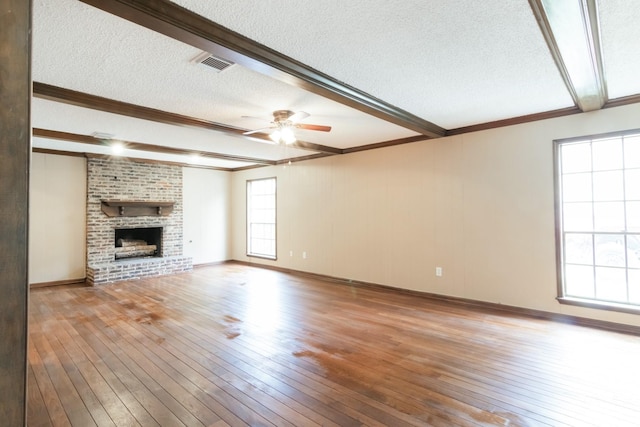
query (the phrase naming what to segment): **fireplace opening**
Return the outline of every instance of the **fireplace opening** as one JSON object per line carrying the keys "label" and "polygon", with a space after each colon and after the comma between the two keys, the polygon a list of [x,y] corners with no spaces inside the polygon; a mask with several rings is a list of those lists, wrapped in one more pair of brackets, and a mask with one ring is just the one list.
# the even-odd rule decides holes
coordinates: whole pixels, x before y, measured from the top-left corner
{"label": "fireplace opening", "polygon": [[137,258],[141,258],[162,257],[162,227],[149,227],[147,228],[131,228],[115,229],[115,260],[119,260]]}

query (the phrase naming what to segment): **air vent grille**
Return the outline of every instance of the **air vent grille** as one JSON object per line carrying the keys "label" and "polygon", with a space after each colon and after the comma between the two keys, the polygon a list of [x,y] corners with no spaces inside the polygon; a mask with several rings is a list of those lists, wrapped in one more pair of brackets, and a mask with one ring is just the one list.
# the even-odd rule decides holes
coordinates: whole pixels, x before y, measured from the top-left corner
{"label": "air vent grille", "polygon": [[223,71],[234,65],[234,63],[225,59],[215,56],[207,52],[203,52],[200,54],[191,61],[195,63],[210,70],[218,73]]}

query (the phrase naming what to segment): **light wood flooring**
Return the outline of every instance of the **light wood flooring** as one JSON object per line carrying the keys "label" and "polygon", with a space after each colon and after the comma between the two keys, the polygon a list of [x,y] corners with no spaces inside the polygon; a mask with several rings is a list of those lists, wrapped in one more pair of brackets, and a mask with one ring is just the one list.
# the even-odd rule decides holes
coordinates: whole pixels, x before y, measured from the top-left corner
{"label": "light wood flooring", "polygon": [[640,337],[431,300],[388,290],[334,283],[236,264],[197,268],[191,273],[92,287],[69,286],[31,290],[30,321],[28,426],[239,426],[243,425],[286,426],[498,426],[640,426]]}

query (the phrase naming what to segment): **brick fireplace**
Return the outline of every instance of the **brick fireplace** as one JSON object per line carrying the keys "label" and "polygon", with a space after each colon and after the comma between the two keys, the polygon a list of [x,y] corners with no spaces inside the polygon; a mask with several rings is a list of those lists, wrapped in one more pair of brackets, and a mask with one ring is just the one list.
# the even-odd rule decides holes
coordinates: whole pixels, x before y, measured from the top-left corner
{"label": "brick fireplace", "polygon": [[[182,179],[182,167],[176,166],[137,162],[119,158],[89,158],[87,164],[87,282],[93,285],[144,277],[177,273],[192,270],[192,258],[183,256]],[[129,257],[116,259],[117,245],[116,231],[129,229],[160,229],[161,237],[153,242],[145,242],[147,247],[162,245],[150,256]]]}

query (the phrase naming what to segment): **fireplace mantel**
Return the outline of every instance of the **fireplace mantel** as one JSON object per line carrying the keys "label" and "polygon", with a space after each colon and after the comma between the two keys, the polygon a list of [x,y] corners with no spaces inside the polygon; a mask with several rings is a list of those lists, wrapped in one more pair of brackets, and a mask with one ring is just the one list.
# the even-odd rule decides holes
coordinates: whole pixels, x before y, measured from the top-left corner
{"label": "fireplace mantel", "polygon": [[152,216],[169,216],[173,210],[175,202],[169,201],[143,201],[121,200],[103,200],[101,202],[101,209],[107,216],[114,217]]}

